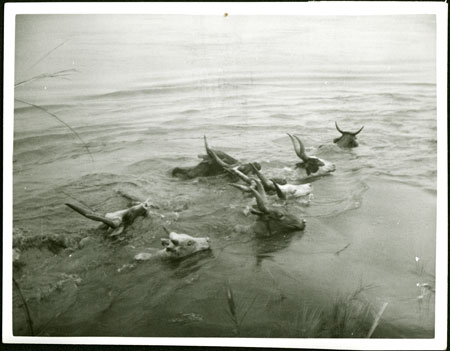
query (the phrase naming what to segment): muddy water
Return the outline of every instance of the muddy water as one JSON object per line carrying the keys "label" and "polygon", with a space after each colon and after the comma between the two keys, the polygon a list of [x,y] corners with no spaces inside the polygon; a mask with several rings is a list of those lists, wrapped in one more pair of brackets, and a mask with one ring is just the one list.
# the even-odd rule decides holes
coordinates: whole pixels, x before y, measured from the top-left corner
{"label": "muddy water", "polygon": [[[333,311],[347,306],[349,296],[358,295],[350,302],[359,325],[370,324],[384,304],[388,303],[374,337],[432,337],[434,332],[434,302],[436,183],[436,112],[434,52],[435,33],[433,17],[295,17],[279,18],[159,16],[18,16],[16,32],[16,82],[15,97],[50,111],[54,116],[16,100],[14,120],[13,217],[16,238],[58,236],[67,242],[54,248],[34,242],[21,252],[22,265],[14,274],[28,303],[36,335],[184,336],[255,336],[259,337],[358,336],[365,334],[349,321],[341,330]],[[203,135],[207,135],[210,145],[245,161],[259,160],[264,172],[273,176],[291,173],[296,160],[287,132],[301,136],[308,152],[337,164],[334,174],[313,181],[314,197],[309,206],[291,203],[289,208],[307,220],[306,231],[264,239],[258,238],[248,229],[255,219],[242,213],[249,200],[220,177],[183,180],[170,177],[172,167],[195,165],[203,152]],[[160,207],[149,217],[137,219],[120,242],[106,239],[97,225],[65,207],[64,202],[74,202],[104,212],[125,208],[128,202],[116,192],[122,191],[143,199],[149,197]],[[213,249],[174,263],[155,261],[136,264],[132,256],[148,247],[159,248],[164,226],[176,231],[211,238]],[[344,130],[366,126],[359,136],[360,147],[344,151],[331,142],[338,134],[333,125],[336,119]],[[30,335],[21,300],[14,294],[14,332],[18,335]],[[70,70],[67,76],[27,80],[38,75]],[[226,290],[232,289],[238,323],[232,316]],[[78,242],[85,237],[91,238],[81,249]],[[358,304],[371,310],[364,317]]]}

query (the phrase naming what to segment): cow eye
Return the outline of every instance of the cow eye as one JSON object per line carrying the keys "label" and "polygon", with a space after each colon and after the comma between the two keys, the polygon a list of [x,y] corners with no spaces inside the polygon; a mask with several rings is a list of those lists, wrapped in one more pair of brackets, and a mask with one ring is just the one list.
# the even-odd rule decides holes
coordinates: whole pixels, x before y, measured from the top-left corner
{"label": "cow eye", "polygon": [[188,241],[187,245],[190,246],[194,245],[193,244],[193,241]]}

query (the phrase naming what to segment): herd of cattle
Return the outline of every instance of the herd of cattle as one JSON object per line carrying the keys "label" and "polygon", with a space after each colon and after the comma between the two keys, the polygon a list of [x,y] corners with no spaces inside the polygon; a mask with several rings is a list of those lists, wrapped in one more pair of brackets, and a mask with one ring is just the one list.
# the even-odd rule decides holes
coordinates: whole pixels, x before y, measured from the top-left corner
{"label": "herd of cattle", "polygon": [[[188,179],[212,176],[223,174],[228,175],[233,182],[229,184],[245,193],[250,194],[257,202],[249,207],[249,212],[256,216],[254,227],[255,234],[270,235],[300,231],[305,228],[305,220],[301,219],[284,205],[288,198],[299,199],[309,195],[312,190],[311,184],[291,184],[289,179],[277,177],[268,178],[262,171],[260,163],[242,163],[224,152],[209,147],[206,137],[204,137],[206,155],[201,156],[202,160],[198,165],[191,167],[177,167],[172,170],[172,176]],[[89,219],[102,222],[102,226],[107,232],[110,237],[118,237],[138,216],[146,216],[154,205],[148,200],[143,202],[135,201],[126,209],[104,214],[91,211],[77,205],[66,203],[67,206]],[[163,227],[170,237],[161,239],[164,248],[153,254],[139,253],[134,259],[141,260],[146,260],[153,257],[174,258],[180,258],[210,248],[210,238],[196,238],[189,235],[172,232]],[[295,179],[302,180],[328,174],[335,171],[335,164],[314,156],[307,155],[303,144],[299,137],[295,135],[288,134],[294,146],[294,150],[300,161],[295,164]],[[343,148],[352,148],[358,146],[357,137],[364,127],[355,132],[342,131],[336,123],[336,129],[341,133],[340,137],[334,139],[334,143]]]}

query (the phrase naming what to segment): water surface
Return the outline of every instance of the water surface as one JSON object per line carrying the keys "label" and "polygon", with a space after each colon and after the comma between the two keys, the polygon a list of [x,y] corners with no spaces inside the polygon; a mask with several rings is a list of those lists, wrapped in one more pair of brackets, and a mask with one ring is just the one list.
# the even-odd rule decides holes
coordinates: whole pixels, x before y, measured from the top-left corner
{"label": "water surface", "polygon": [[[187,16],[139,15],[130,16],[22,15],[16,17],[16,81],[15,96],[13,174],[14,189],[13,226],[23,236],[61,235],[75,242],[74,249],[50,251],[33,247],[21,253],[25,264],[15,275],[28,302],[36,333],[41,335],[96,336],[231,336],[281,337],[330,336],[325,327],[304,331],[320,313],[325,314],[360,288],[359,298],[372,307],[371,321],[386,301],[388,305],[373,337],[432,337],[434,333],[434,294],[416,284],[434,284],[436,192],[436,141],[435,16],[363,16],[359,17],[293,16]],[[194,180],[171,178],[172,167],[195,165],[203,152],[203,135],[207,135],[211,145],[241,160],[258,160],[267,174],[277,175],[298,162],[286,132],[300,135],[309,153],[336,163],[337,171],[314,181],[314,197],[309,206],[294,206],[296,212],[308,221],[305,232],[263,240],[238,229],[252,224],[255,219],[241,213],[248,201],[222,177]],[[103,238],[96,224],[70,211],[63,203],[77,201],[101,212],[122,209],[128,204],[116,191],[125,191],[142,198],[151,197],[160,207],[153,216],[139,219],[129,228],[124,241],[112,242]],[[172,264],[156,262],[130,267],[134,254],[147,247],[160,247],[159,239],[165,235],[161,225],[196,236],[210,236],[213,250]],[[363,124],[359,148],[344,151],[331,142],[338,135],[334,120],[344,129],[357,130]],[[14,334],[29,335],[23,307],[14,297]],[[232,289],[240,322],[238,328],[230,317],[226,295],[227,287]],[[94,239],[90,245],[76,250],[76,241],[88,236]],[[69,69],[68,76],[28,79]]]}

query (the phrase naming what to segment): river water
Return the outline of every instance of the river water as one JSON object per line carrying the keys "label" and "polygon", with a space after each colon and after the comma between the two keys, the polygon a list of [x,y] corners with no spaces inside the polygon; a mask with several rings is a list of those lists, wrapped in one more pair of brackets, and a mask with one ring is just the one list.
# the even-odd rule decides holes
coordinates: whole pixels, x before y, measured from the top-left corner
{"label": "river water", "polygon": [[[38,245],[21,250],[22,266],[13,272],[30,309],[35,334],[75,336],[162,336],[361,337],[383,306],[387,303],[373,337],[432,337],[434,333],[434,299],[436,188],[436,45],[434,16],[278,16],[51,15],[22,15],[16,17],[16,46],[13,172],[13,223],[16,235],[31,237],[59,235],[75,243],[86,236],[91,238],[89,245],[50,251]],[[286,132],[298,134],[309,152],[336,164],[334,174],[313,181],[314,197],[309,205],[295,208],[308,223],[305,232],[263,240],[240,228],[251,225],[255,219],[241,213],[248,201],[221,176],[184,181],[170,176],[172,167],[195,165],[204,152],[203,135],[207,135],[210,145],[244,161],[258,160],[266,173],[276,174],[298,161]],[[65,202],[81,203],[102,213],[127,207],[127,201],[117,194],[118,189],[142,198],[150,197],[159,207],[152,216],[138,219],[128,230],[124,241],[116,242],[103,238],[97,225],[64,206]],[[159,248],[164,225],[178,232],[211,237],[212,250],[174,263],[152,262],[133,264],[133,255],[147,247]],[[365,126],[359,137],[360,147],[343,151],[331,141],[339,135],[333,122],[337,121],[342,129],[355,130]],[[14,335],[30,335],[23,304],[14,294]],[[238,323],[233,317],[226,292],[232,290]],[[345,310],[357,317],[345,319]],[[63,76],[50,76],[63,70]]]}

